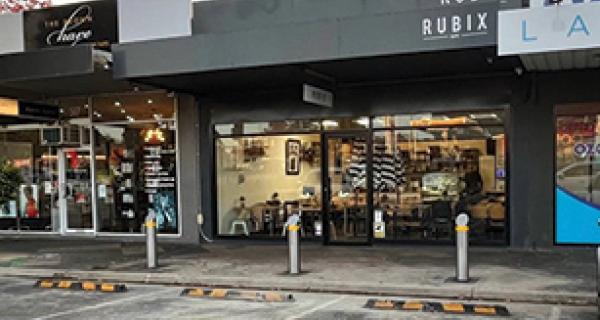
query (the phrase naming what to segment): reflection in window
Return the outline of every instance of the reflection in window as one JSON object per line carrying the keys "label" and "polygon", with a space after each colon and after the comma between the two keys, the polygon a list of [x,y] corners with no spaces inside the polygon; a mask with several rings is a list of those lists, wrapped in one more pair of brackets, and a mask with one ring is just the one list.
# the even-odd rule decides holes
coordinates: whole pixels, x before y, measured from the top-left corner
{"label": "reflection in window", "polygon": [[288,216],[302,209],[303,237],[314,237],[317,232],[316,227],[320,229],[321,199],[321,173],[320,136],[312,134],[267,136],[235,138],[216,138],[216,161],[218,197],[218,235],[236,235],[280,238],[283,227]]}
{"label": "reflection in window", "polygon": [[[563,114],[557,116],[556,165],[556,177],[557,185],[565,191],[579,198],[591,203],[600,204],[600,190],[598,180],[600,176],[600,161],[599,157],[600,134],[598,130],[600,123],[600,108],[596,106],[590,106],[583,112],[574,106],[559,108],[558,111]],[[580,114],[568,114],[572,112]]]}
{"label": "reflection in window", "polygon": [[475,241],[505,241],[506,218],[505,197],[505,139],[502,127],[463,126],[457,127],[425,127],[419,122],[417,128],[401,130],[387,130],[375,131],[373,139],[373,182],[375,209],[381,211],[382,221],[385,226],[385,239],[394,240],[452,240],[454,219],[458,213],[465,212],[471,216],[471,235]]}

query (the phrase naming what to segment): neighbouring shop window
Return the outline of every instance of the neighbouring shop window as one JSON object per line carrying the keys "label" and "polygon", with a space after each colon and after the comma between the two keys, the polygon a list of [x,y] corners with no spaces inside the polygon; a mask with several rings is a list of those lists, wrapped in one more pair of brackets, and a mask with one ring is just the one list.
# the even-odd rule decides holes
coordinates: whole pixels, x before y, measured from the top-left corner
{"label": "neighbouring shop window", "polygon": [[555,206],[556,214],[556,242],[563,244],[597,244],[600,240],[600,234],[598,230],[598,223],[600,216],[600,104],[576,104],[574,105],[561,105],[556,108],[556,170],[555,174],[556,184]]}
{"label": "neighbouring shop window", "polygon": [[373,122],[376,129],[373,138],[373,185],[375,237],[390,240],[451,240],[453,236],[453,223],[457,213],[466,212],[470,217],[472,241],[505,243],[507,228],[505,190],[506,178],[505,155],[505,138],[502,112],[489,112],[484,114],[432,114],[404,115],[375,118]]}
{"label": "neighbouring shop window", "polygon": [[0,130],[0,175],[3,179],[2,183],[3,195],[0,199],[0,230],[49,231],[58,231],[58,225],[53,226],[53,221],[58,222],[58,168],[56,148],[43,146],[40,142],[40,131],[37,125],[13,125]]}
{"label": "neighbouring shop window", "polygon": [[218,234],[225,236],[240,236],[274,238],[281,238],[283,227],[288,216],[302,210],[303,237],[316,237],[321,235],[322,226],[321,219],[321,143],[319,134],[280,135],[236,137],[216,137],[216,180],[218,192],[217,206],[218,210]]}
{"label": "neighbouring shop window", "polygon": [[[71,147],[89,142],[89,128],[88,109],[85,98],[66,98],[40,102],[48,108],[57,108],[58,118],[52,117],[35,120],[17,117],[2,119],[5,123],[0,130],[0,175],[5,179],[1,183],[9,192],[0,192],[5,196],[0,196],[0,230],[18,230],[26,232],[61,232],[60,219],[59,183],[60,179],[59,157],[61,149],[61,144],[67,144]],[[65,190],[76,190],[65,184]],[[65,205],[70,204],[68,196]],[[89,185],[89,174],[86,178]],[[75,194],[66,192],[67,195]],[[91,205],[89,212],[91,216]]]}
{"label": "neighbouring shop window", "polygon": [[162,93],[152,94],[139,93],[125,96],[102,97],[93,99],[93,110],[96,159],[96,192],[98,219],[98,228],[99,232],[138,233],[142,231],[142,225],[147,214],[152,213],[156,214],[159,233],[177,234],[179,222],[178,207],[176,125],[174,120],[175,106],[175,99]]}

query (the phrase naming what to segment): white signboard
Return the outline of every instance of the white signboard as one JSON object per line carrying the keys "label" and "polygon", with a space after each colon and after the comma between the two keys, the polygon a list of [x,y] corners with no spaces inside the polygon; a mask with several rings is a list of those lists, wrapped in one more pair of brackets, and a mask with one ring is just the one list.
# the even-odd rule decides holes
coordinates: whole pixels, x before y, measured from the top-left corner
{"label": "white signboard", "polygon": [[596,48],[600,47],[600,2],[575,5],[501,11],[499,15],[498,51],[499,56],[538,53],[556,51]]}
{"label": "white signboard", "polygon": [[311,85],[305,84],[303,87],[303,101],[309,103],[325,107],[333,107],[333,101],[334,97],[332,92]]}

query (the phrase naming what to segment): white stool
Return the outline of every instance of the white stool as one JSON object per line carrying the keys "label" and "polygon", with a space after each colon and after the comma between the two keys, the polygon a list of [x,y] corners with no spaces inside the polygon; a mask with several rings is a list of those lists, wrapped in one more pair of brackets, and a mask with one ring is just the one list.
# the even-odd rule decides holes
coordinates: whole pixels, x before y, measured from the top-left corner
{"label": "white stool", "polygon": [[234,220],[231,225],[230,234],[236,234],[236,230],[238,226],[241,226],[243,229],[245,235],[248,236],[249,236],[249,232],[247,222],[244,220]]}

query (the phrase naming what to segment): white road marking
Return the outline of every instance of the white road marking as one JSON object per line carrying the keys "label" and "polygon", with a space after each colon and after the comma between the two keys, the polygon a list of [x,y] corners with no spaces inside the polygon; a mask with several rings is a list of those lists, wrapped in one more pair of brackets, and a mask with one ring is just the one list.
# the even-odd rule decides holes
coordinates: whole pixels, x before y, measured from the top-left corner
{"label": "white road marking", "polygon": [[348,296],[342,295],[336,299],[314,307],[310,309],[296,315],[286,318],[286,320],[290,320],[299,319],[305,316],[320,310],[328,307],[341,301]]}
{"label": "white road marking", "polygon": [[553,306],[551,310],[551,314],[550,315],[549,320],[559,320],[561,315],[561,310],[559,307],[555,306]]}
{"label": "white road marking", "polygon": [[32,320],[42,320],[56,318],[75,313],[78,313],[91,310],[109,306],[114,305],[123,304],[123,303],[142,299],[154,296],[159,296],[170,290],[162,290],[158,292],[155,291],[151,293],[134,296],[105,302],[94,305],[81,307],[79,308],[64,311],[35,318]]}

